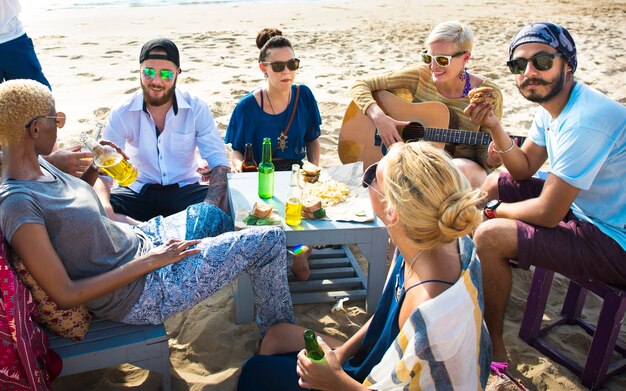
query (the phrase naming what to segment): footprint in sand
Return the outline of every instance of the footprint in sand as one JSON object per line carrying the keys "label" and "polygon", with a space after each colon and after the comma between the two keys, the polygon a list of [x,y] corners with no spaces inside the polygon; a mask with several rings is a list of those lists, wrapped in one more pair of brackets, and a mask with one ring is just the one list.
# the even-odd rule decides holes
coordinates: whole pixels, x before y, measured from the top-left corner
{"label": "footprint in sand", "polygon": [[101,107],[96,109],[95,109],[93,113],[97,120],[101,120],[106,119],[111,110],[110,108],[106,107]]}

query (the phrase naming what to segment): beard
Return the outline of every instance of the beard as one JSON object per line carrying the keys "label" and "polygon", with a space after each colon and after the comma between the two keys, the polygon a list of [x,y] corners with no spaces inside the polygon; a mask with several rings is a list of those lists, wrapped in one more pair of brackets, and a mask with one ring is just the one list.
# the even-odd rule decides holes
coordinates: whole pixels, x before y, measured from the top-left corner
{"label": "beard", "polygon": [[[543,103],[549,101],[561,92],[565,84],[566,77],[565,64],[563,64],[559,73],[553,80],[549,82],[542,79],[534,78],[524,80],[521,84],[517,84],[517,87],[520,93],[529,101],[537,103]],[[538,92],[533,90],[526,92],[522,89],[527,86],[530,82],[533,82],[540,85],[552,86],[548,93],[542,96]]]}
{"label": "beard", "polygon": [[164,88],[164,93],[162,97],[156,98],[150,95],[150,91],[149,86],[140,81],[141,86],[143,93],[144,99],[147,104],[151,106],[161,106],[169,102],[174,94],[175,93],[176,83],[176,79],[170,88]]}

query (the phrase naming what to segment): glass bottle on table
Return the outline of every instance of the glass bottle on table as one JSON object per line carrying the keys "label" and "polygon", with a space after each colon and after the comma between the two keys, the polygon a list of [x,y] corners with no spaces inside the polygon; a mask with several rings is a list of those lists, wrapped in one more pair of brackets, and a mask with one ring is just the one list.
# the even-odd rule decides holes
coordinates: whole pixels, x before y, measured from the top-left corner
{"label": "glass bottle on table", "polygon": [[242,166],[242,172],[257,172],[258,170],[257,164],[254,158],[254,152],[253,154],[252,144],[246,142],[245,147],[245,152],[243,157]]}
{"label": "glass bottle on table", "polygon": [[292,167],[291,180],[287,192],[285,212],[285,223],[291,226],[295,226],[300,225],[302,218],[301,219],[302,209],[302,189],[300,186],[300,180],[299,176],[300,166],[297,164],[293,164]]}
{"label": "glass bottle on table", "polygon": [[260,198],[268,199],[273,197],[274,189],[274,164],[272,163],[271,138],[263,138],[262,156],[262,160],[258,167],[258,194]]}
{"label": "glass bottle on table", "polygon": [[136,180],[139,171],[114,148],[108,145],[102,145],[85,133],[81,133],[79,138],[81,142],[93,155],[93,161],[96,166],[116,181],[121,186],[128,186]]}

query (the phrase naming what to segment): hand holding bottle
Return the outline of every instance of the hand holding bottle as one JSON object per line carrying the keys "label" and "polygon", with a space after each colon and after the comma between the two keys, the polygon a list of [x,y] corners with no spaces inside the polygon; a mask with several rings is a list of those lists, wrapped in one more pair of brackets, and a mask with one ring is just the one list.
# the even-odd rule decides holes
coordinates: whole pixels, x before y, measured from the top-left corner
{"label": "hand holding bottle", "polygon": [[355,381],[346,374],[333,351],[321,338],[317,338],[317,342],[324,354],[322,361],[312,360],[307,354],[307,349],[303,349],[298,355],[297,368],[297,373],[300,378],[298,382],[299,386],[306,389],[327,390],[334,390],[347,389],[342,385],[347,384]]}
{"label": "hand holding bottle", "polygon": [[109,141],[103,140],[99,143],[94,139],[90,137],[85,133],[80,134],[80,140],[92,153],[94,157],[94,163],[100,169],[115,180],[122,186],[127,186],[133,183],[137,177],[138,171],[133,165],[129,163],[127,155],[116,145]]}

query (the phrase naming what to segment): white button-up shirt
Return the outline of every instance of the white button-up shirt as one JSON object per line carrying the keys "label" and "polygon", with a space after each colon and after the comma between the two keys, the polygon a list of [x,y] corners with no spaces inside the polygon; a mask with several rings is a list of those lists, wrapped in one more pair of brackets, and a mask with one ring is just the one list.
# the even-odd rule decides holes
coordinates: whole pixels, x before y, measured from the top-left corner
{"label": "white button-up shirt", "polygon": [[18,0],[0,0],[0,44],[10,41],[19,37],[25,33],[24,27],[18,17],[18,16],[21,11],[21,6]]}
{"label": "white button-up shirt", "polygon": [[178,184],[182,186],[197,182],[201,177],[197,172],[196,147],[211,168],[230,165],[226,155],[224,144],[207,104],[197,97],[176,88],[174,104],[166,114],[165,127],[159,136],[154,121],[148,110],[144,110],[143,90],[138,90],[129,100],[112,111],[103,138],[113,142],[123,149],[129,157],[131,163],[137,167],[139,173],[136,181],[128,187],[139,193],[145,184],[159,184],[163,185]]}

